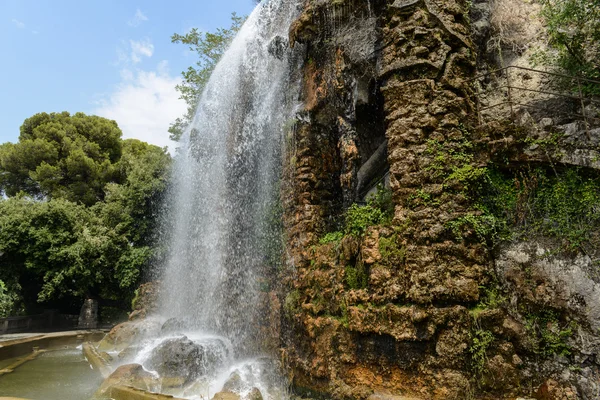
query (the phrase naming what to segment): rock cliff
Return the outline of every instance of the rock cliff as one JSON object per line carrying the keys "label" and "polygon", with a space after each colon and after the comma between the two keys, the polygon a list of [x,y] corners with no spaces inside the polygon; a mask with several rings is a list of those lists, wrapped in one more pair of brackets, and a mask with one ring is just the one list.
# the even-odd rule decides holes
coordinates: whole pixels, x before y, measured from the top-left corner
{"label": "rock cliff", "polygon": [[[306,0],[289,33],[289,44],[306,49],[302,80],[303,109],[287,132],[282,195],[287,266],[280,274],[279,300],[271,302],[281,305],[280,335],[282,359],[297,391],[343,399],[383,398],[394,395],[428,399],[504,398],[531,397],[542,399],[591,399],[600,397],[598,306],[600,286],[597,251],[569,244],[551,229],[526,230],[527,234],[497,237],[499,214],[494,215],[489,198],[502,196],[489,188],[495,174],[514,187],[516,209],[535,197],[523,187],[541,188],[545,172],[532,172],[532,168],[594,180],[600,131],[573,127],[573,121],[543,121],[549,116],[521,112],[509,122],[499,117],[482,127],[477,85],[490,82],[473,78],[499,61],[484,52],[491,43],[506,49],[510,41],[489,42],[503,5],[455,0]],[[391,194],[391,208],[375,219],[349,220],[348,213],[366,203],[377,186]],[[513,231],[539,214],[525,210],[526,217],[506,219],[505,230]],[[513,62],[525,50],[513,45]],[[537,29],[522,33],[536,36]]]}

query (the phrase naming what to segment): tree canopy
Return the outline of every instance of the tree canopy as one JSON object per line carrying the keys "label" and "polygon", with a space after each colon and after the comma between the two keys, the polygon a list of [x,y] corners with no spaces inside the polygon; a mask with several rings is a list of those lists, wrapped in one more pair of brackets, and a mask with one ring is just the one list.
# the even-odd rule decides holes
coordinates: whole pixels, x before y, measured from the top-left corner
{"label": "tree canopy", "polygon": [[245,20],[245,17],[239,17],[236,13],[232,13],[231,20],[231,26],[228,28],[219,28],[214,32],[203,32],[196,28],[193,28],[188,32],[182,35],[176,33],[171,36],[172,43],[179,43],[189,46],[189,50],[197,54],[198,60],[194,66],[190,66],[187,70],[182,72],[183,82],[175,87],[181,94],[180,98],[184,100],[188,106],[186,114],[178,119],[170,126],[169,130],[171,139],[177,141],[181,136],[186,126],[191,122],[200,96],[209,79],[211,74],[218,62],[237,33]]}
{"label": "tree canopy", "polygon": [[35,302],[47,302],[66,296],[73,298],[96,297],[127,303],[154,253],[156,216],[166,187],[171,159],[166,150],[134,139],[122,140],[120,130],[115,122],[97,116],[40,113],[24,121],[18,144],[7,143],[0,146],[0,188],[8,198],[0,200],[0,312],[7,309],[10,298],[17,305],[13,295],[20,291],[28,311],[35,307]]}
{"label": "tree canopy", "polygon": [[[542,0],[542,6],[551,45],[558,51],[554,56],[550,56],[547,63],[558,65],[568,73],[590,79],[600,80],[600,0]],[[598,85],[587,85],[587,90],[596,93],[600,92]]]}
{"label": "tree canopy", "polygon": [[13,196],[22,191],[38,199],[45,198],[64,198],[90,206],[103,198],[103,190],[105,183],[115,180],[115,165],[121,157],[121,132],[115,122],[104,118],[78,113],[72,116],[66,112],[61,113],[41,113],[25,120],[20,130],[19,143],[6,143],[0,146],[0,191],[9,196]]}

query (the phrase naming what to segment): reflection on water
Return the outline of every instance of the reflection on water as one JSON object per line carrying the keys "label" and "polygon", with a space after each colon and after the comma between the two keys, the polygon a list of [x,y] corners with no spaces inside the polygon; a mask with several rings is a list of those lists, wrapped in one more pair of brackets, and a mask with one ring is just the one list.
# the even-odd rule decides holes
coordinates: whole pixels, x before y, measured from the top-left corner
{"label": "reflection on water", "polygon": [[37,358],[24,364],[11,373],[0,376],[0,396],[9,396],[25,398],[33,400],[83,400],[91,398],[100,384],[102,379],[99,373],[92,370],[79,349],[68,349],[47,352],[42,354]]}

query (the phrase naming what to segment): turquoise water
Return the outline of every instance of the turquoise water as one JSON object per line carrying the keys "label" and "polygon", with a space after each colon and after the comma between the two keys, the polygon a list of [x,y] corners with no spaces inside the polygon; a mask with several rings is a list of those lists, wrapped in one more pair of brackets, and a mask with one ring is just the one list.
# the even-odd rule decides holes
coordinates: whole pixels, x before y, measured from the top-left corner
{"label": "turquoise water", "polygon": [[[11,373],[0,376],[0,396],[17,397],[34,400],[89,400],[102,382],[100,374],[92,370],[79,349],[66,349],[46,352],[42,354],[35,359],[20,366]],[[8,361],[1,364],[7,365]]]}

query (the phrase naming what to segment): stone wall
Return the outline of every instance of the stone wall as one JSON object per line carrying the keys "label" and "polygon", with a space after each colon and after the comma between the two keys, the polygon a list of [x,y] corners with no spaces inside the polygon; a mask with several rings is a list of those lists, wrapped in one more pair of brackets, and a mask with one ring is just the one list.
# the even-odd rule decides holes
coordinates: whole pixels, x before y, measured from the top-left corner
{"label": "stone wall", "polygon": [[[489,248],[474,225],[465,222],[478,218],[476,183],[487,165],[500,156],[526,164],[554,162],[533,149],[507,145],[506,137],[529,134],[515,126],[488,126],[488,131],[475,129],[475,99],[468,83],[483,55],[477,58],[466,2],[451,0],[306,0],[302,12],[290,29],[290,43],[306,47],[302,99],[304,108],[288,135],[282,191],[287,264],[280,286],[282,359],[296,390],[349,399],[362,399],[387,393],[425,399],[508,398],[531,396],[538,398],[594,398],[597,388],[592,383],[598,375],[594,349],[598,334],[590,330],[597,286],[591,278],[567,278],[577,264],[567,266],[565,259],[550,261],[539,268],[549,274],[556,262],[564,266],[563,273],[546,275],[547,284],[568,288],[554,296],[531,299],[518,273],[510,254],[517,254],[510,246],[501,250]],[[386,154],[394,206],[392,224],[371,226],[359,237],[348,235],[328,243],[321,240],[328,232],[339,230],[347,207],[362,200],[359,186],[361,171],[378,154]],[[580,317],[568,319],[571,294],[585,298],[579,307]],[[565,335],[572,320],[579,321],[581,341]],[[513,293],[510,302],[494,298],[499,293]],[[539,349],[555,339],[554,347],[545,353]],[[565,360],[564,348],[572,352]],[[494,151],[504,142],[503,152]]]}

